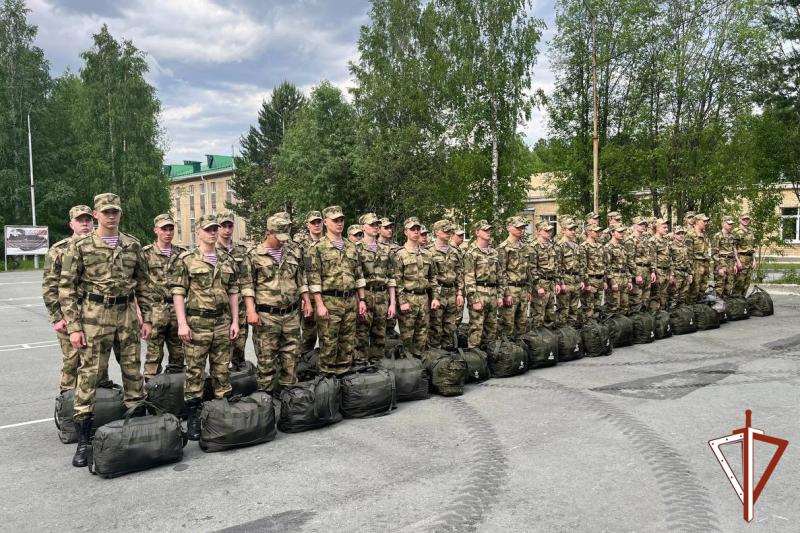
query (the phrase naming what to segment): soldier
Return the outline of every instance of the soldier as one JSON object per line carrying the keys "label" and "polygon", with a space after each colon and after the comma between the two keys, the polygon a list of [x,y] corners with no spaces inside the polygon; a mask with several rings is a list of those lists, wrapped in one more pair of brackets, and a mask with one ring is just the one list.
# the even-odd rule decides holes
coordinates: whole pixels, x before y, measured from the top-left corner
{"label": "soldier", "polygon": [[277,372],[279,386],[288,386],[297,383],[296,364],[300,350],[300,316],[297,311],[302,299],[303,315],[313,312],[306,283],[301,251],[298,245],[289,243],[290,217],[286,212],[279,212],[267,218],[267,229],[264,241],[248,251],[242,288],[248,322],[253,328],[253,339],[258,365],[257,379],[259,391],[275,392],[275,376]]}
{"label": "soldier", "polygon": [[[139,329],[134,294],[142,313],[141,337],[146,340],[151,332],[151,300],[147,285],[148,270],[138,240],[118,230],[122,213],[119,197],[111,192],[95,195],[93,216],[99,222],[95,232],[74,239],[62,258],[62,269],[59,281],[59,300],[72,347],[81,353],[75,394],[74,417],[80,440],[71,464],[77,467],[87,466],[87,450],[93,423],[92,417],[98,379],[106,375],[110,353],[113,346],[121,368],[126,407],[135,407],[144,397],[140,358]],[[135,415],[145,414],[143,406],[138,405]]]}
{"label": "soldier", "polygon": [[694,211],[687,211],[684,215],[683,220],[683,224],[687,229],[687,235],[691,230],[689,229],[695,225],[695,219],[696,215]]}
{"label": "soldier", "polygon": [[230,393],[229,368],[233,351],[233,342],[239,334],[239,315],[240,283],[238,277],[244,268],[233,257],[218,246],[218,232],[220,225],[215,215],[202,215],[196,224],[197,247],[194,251],[181,253],[168,279],[178,324],[178,334],[185,346],[186,374],[184,388],[184,397],[188,409],[187,432],[188,440],[198,440],[200,436],[200,416],[206,361],[209,365],[215,399],[222,399]]}
{"label": "soldier", "polygon": [[351,370],[355,348],[356,318],[363,320],[367,313],[367,306],[365,298],[365,280],[363,276],[361,260],[356,246],[342,237],[344,222],[344,214],[340,206],[330,206],[323,210],[325,220],[326,234],[310,248],[310,267],[307,273],[309,289],[313,295],[316,308],[320,347],[319,364],[320,371],[327,374],[343,375]]}
{"label": "soldier", "polygon": [[558,321],[560,325],[568,325],[578,329],[581,325],[579,318],[580,296],[584,287],[585,267],[575,239],[577,224],[572,218],[567,217],[562,220],[562,235],[555,247],[557,252],[557,270],[560,275],[560,289],[557,297]]}
{"label": "soldier", "polygon": [[694,228],[687,233],[686,239],[690,257],[692,261],[693,277],[692,281],[689,287],[688,298],[688,303],[692,304],[698,302],[705,294],[707,288],[710,271],[710,245],[705,232],[709,218],[705,214],[701,213],[695,216],[695,223]]}
{"label": "soldier", "polygon": [[[305,227],[306,231],[298,242],[303,260],[304,271],[307,271],[310,264],[310,257],[309,252],[312,245],[320,240],[323,234],[323,221],[321,211],[312,210],[307,213],[305,217]],[[304,309],[300,312],[302,316],[301,333],[302,352],[307,352],[313,350],[317,342],[317,326],[315,314],[313,311],[309,314]]]}
{"label": "soldier", "polygon": [[178,324],[173,305],[173,300],[168,283],[169,274],[174,268],[180,254],[187,250],[172,243],[174,235],[175,224],[170,214],[160,214],[154,218],[154,230],[156,241],[143,247],[142,253],[148,265],[150,290],[152,294],[152,315],[153,331],[147,343],[147,349],[144,367],[144,379],[148,380],[161,372],[165,343],[169,353],[169,366],[173,368],[184,368],[184,347],[178,335]]}
{"label": "soldier", "polygon": [[666,310],[668,302],[668,288],[675,283],[675,277],[673,271],[672,260],[670,248],[670,241],[667,237],[668,229],[667,221],[663,219],[657,219],[655,226],[655,233],[650,240],[653,253],[653,258],[656,278],[651,288],[651,295],[649,305],[650,312],[654,313],[660,310]]}
{"label": "soldier", "polygon": [[469,347],[480,347],[496,339],[497,319],[497,311],[503,304],[503,291],[500,285],[500,272],[497,252],[490,245],[492,226],[485,220],[480,220],[473,226],[475,238],[473,245],[469,247],[464,256],[464,278],[465,288],[469,304],[469,330],[468,343]]}
{"label": "soldier", "polygon": [[443,219],[434,223],[433,228],[435,239],[431,252],[436,272],[436,280],[440,290],[440,307],[431,312],[430,328],[428,339],[428,345],[433,348],[451,347],[454,343],[454,334],[463,316],[464,295],[463,262],[461,253],[452,245],[453,225],[449,220]]}
{"label": "soldier", "polygon": [[[386,217],[380,218],[380,225],[378,242],[389,247],[390,259],[399,248],[400,250],[400,246],[393,238],[394,225],[392,220]],[[397,337],[397,316],[394,317],[389,317],[386,321],[386,337]]]}
{"label": "soldier", "polygon": [[622,225],[622,215],[617,211],[612,211],[608,213],[608,227],[601,232],[600,239],[600,243],[605,246],[611,239],[611,235],[615,226]]}
{"label": "soldier", "polygon": [[670,245],[670,257],[674,279],[669,293],[670,297],[670,306],[674,307],[678,305],[689,303],[688,295],[689,287],[693,279],[693,272],[690,251],[685,240],[687,229],[682,226],[677,226],[673,233],[673,239]]}
{"label": "soldier", "polygon": [[744,298],[747,294],[753,271],[757,269],[757,262],[754,258],[755,250],[755,236],[749,226],[751,220],[749,215],[745,213],[740,216],[740,225],[734,231],[734,236],[736,240],[737,258],[736,266],[737,270],[732,295]]}
{"label": "soldier", "polygon": [[[61,308],[59,297],[59,282],[62,270],[63,256],[72,241],[84,235],[91,233],[93,228],[91,208],[85,205],[78,205],[69,210],[69,226],[73,232],[72,236],[58,241],[49,248],[45,262],[42,286],[42,292],[44,303],[47,309],[52,327],[57,335],[62,353],[62,367],[60,373],[60,392],[75,389],[80,361],[80,352],[71,345],[67,330],[67,323]],[[105,380],[105,376],[100,376]]]}
{"label": "soldier", "polygon": [[384,357],[387,318],[394,318],[396,314],[396,286],[390,249],[388,245],[380,244],[377,239],[380,231],[380,221],[375,213],[367,213],[358,218],[365,238],[357,245],[362,264],[363,274],[365,281],[367,313],[356,325],[356,363],[361,364],[377,361]]}
{"label": "soldier", "polygon": [[348,234],[348,240],[357,246],[362,240],[364,235],[362,228],[357,224],[353,224],[348,227],[347,236]]}
{"label": "soldier", "polygon": [[[218,246],[231,255],[240,271],[244,270],[243,262],[247,253],[248,247],[241,243],[234,243],[232,237],[234,230],[235,218],[233,212],[227,211],[219,214],[218,219],[219,226],[218,233]],[[238,336],[233,344],[233,350],[231,360],[232,367],[235,368],[241,367],[245,361],[245,349],[248,336],[248,326],[246,320],[246,311],[242,299],[240,286],[238,307],[239,313],[239,322],[240,328]],[[240,274],[237,276],[241,283],[244,277]]]}
{"label": "soldier", "polygon": [[577,244],[581,245],[584,241],[588,232],[587,228],[591,225],[600,225],[600,215],[594,212],[590,212],[585,216],[584,223],[578,228],[578,232],[576,234],[575,240]]}
{"label": "soldier", "polygon": [[633,288],[630,292],[628,314],[642,311],[650,302],[650,287],[656,277],[652,250],[649,235],[646,231],[647,221],[646,217],[635,217],[629,234],[624,242],[629,262],[633,262]]}
{"label": "soldier", "polygon": [[527,324],[527,307],[531,297],[531,288],[528,276],[528,264],[530,253],[529,246],[523,243],[522,238],[528,223],[523,216],[514,216],[507,219],[507,228],[508,236],[497,248],[500,287],[503,295],[503,303],[499,310],[499,334],[510,337],[517,337],[522,335],[526,332]]}
{"label": "soldier", "polygon": [[735,289],[735,277],[737,270],[737,264],[740,264],[737,254],[736,243],[736,237],[732,232],[734,221],[733,217],[725,216],[722,219],[722,225],[721,230],[714,235],[711,242],[711,253],[714,266],[715,288],[716,295],[720,298],[729,298],[733,293]]}
{"label": "soldier", "polygon": [[631,281],[632,277],[631,263],[628,259],[623,241],[626,229],[625,225],[617,224],[611,230],[611,239],[605,246],[607,270],[608,275],[607,284],[609,289],[606,293],[606,306],[608,315],[627,312],[627,298],[623,298],[623,294],[633,288]]}
{"label": "soldier", "polygon": [[464,232],[463,228],[455,226],[449,241],[450,246],[460,251],[461,244],[464,243]]}
{"label": "soldier", "polygon": [[589,224],[586,228],[586,238],[579,248],[579,253],[585,270],[584,285],[581,299],[584,323],[599,319],[599,313],[603,295],[607,287],[608,272],[606,267],[605,252],[602,245],[598,242],[600,227],[596,224]]}
{"label": "soldier", "polygon": [[552,232],[553,228],[548,221],[544,220],[537,224],[538,237],[536,241],[532,244],[529,263],[529,278],[535,291],[533,295],[532,326],[534,330],[544,326],[546,322],[554,323],[554,309],[555,299],[561,291],[561,283],[559,277],[557,255],[556,249],[552,241]]}

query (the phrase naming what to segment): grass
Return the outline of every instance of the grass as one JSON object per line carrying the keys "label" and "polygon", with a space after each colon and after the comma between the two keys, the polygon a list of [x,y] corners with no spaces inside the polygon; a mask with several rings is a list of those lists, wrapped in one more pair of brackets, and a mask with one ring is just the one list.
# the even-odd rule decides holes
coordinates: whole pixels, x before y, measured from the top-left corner
{"label": "grass", "polygon": [[[34,270],[34,259],[25,257],[23,258],[15,256],[9,256],[7,261],[8,267],[8,272],[17,271],[25,271]],[[45,257],[42,255],[39,259],[39,269],[43,268]],[[4,272],[1,269],[0,272]]]}

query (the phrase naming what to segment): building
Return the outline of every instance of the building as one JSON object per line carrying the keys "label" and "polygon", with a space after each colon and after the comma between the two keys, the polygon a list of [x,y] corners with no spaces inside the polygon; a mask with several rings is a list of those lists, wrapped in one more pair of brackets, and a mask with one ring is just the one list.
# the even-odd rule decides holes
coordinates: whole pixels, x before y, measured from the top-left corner
{"label": "building", "polygon": [[[235,173],[235,164],[232,156],[216,155],[206,155],[206,161],[185,161],[181,164],[168,164],[163,166],[163,170],[170,180],[171,211],[177,224],[174,242],[190,248],[196,244],[195,221],[201,216],[207,214],[216,214],[225,210],[226,203],[235,203],[235,197],[230,183]],[[246,220],[236,216],[233,239],[238,241],[246,238]]]}

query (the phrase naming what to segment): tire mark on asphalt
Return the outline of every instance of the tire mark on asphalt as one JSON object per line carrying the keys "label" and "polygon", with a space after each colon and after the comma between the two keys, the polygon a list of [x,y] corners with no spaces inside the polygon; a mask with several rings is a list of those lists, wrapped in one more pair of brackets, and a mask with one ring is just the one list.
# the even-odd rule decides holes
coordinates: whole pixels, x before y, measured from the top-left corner
{"label": "tire mark on asphalt", "polygon": [[625,411],[587,392],[576,389],[539,377],[535,377],[536,384],[524,385],[486,382],[478,385],[485,387],[537,390],[548,389],[572,396],[587,409],[592,411],[622,432],[633,446],[645,459],[650,466],[660,492],[665,509],[667,526],[669,530],[704,533],[712,531],[720,531],[707,491],[689,465],[669,442],[647,425]]}
{"label": "tire mark on asphalt", "polygon": [[[565,363],[570,366],[581,367],[640,366],[687,363],[710,361],[722,359],[750,358],[755,357],[778,357],[790,355],[797,351],[795,346],[785,346],[778,349],[774,348],[769,348],[755,351],[731,350],[701,357],[687,358],[657,359],[630,361],[608,361],[608,358],[590,358],[590,360],[585,360],[573,361]],[[612,352],[610,357],[614,357]]]}

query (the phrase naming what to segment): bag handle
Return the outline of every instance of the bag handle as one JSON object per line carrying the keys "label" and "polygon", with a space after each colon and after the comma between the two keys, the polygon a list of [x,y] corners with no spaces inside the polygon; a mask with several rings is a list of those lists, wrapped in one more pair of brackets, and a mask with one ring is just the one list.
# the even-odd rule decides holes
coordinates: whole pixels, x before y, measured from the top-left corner
{"label": "bag handle", "polygon": [[132,415],[135,410],[141,406],[144,406],[146,410],[147,410],[153,414],[158,415],[163,414],[165,410],[146,400],[140,400],[135,406],[128,408],[126,412],[123,417],[123,426],[128,424]]}

